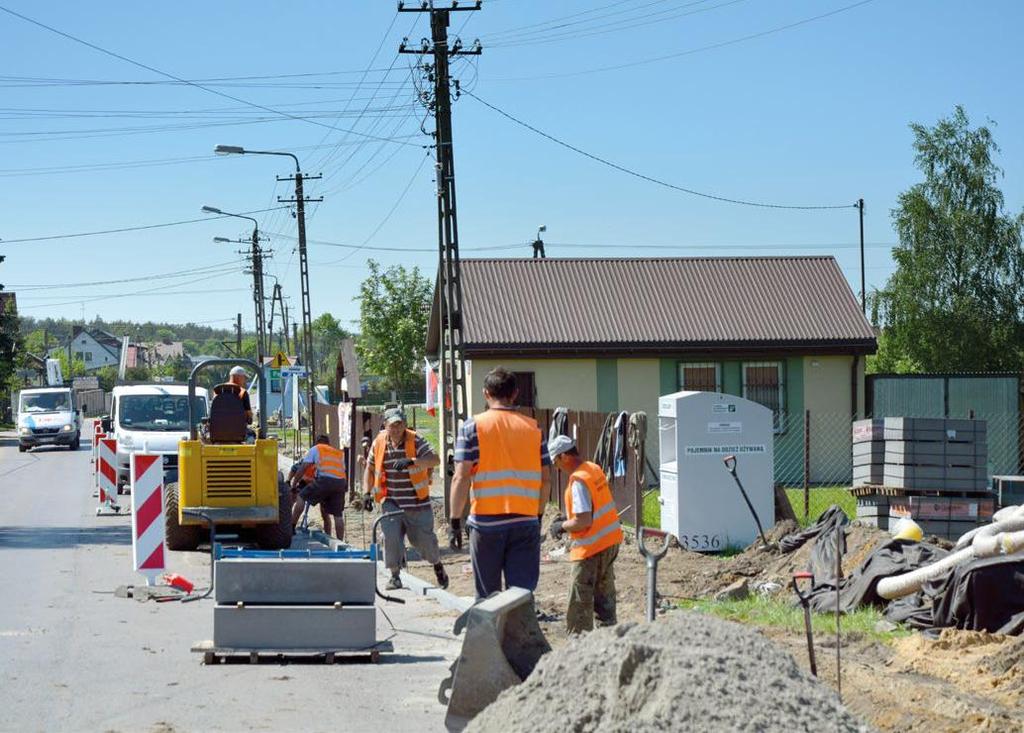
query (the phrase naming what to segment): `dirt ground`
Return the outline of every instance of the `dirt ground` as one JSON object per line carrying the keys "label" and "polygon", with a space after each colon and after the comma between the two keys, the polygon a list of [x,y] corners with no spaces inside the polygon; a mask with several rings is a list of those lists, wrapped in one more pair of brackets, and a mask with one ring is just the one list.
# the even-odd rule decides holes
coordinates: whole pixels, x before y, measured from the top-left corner
{"label": "dirt ground", "polygon": [[[966,731],[1024,731],[1024,639],[948,629],[934,642],[920,634],[881,642],[871,639],[844,640],[841,652],[843,701],[850,709],[883,731],[946,733]],[[660,607],[669,613],[682,600],[709,597],[741,578],[748,578],[752,591],[765,583],[779,583],[784,599],[792,572],[808,568],[812,542],[793,553],[781,556],[752,547],[729,558],[704,555],[673,547],[659,565],[657,585]],[[564,614],[567,603],[569,568],[563,544],[545,537],[542,547],[541,578],[535,596],[544,632],[555,647],[565,643]],[[644,617],[646,590],[646,564],[630,535],[621,549],[615,565],[619,621],[641,621]],[[848,531],[844,569],[856,568],[887,535],[873,528],[853,524]],[[475,595],[468,552],[451,553],[445,548],[443,558],[451,580],[449,591],[459,596]],[[767,627],[760,630],[768,638],[788,651],[803,668],[808,667],[805,636],[781,628]],[[815,638],[820,679],[835,689],[835,641]],[[432,583],[434,573],[422,560],[409,563],[409,571]],[[770,530],[769,540],[778,539],[796,528],[794,524],[782,522]],[[446,546],[446,526],[442,512],[436,507],[439,541]],[[349,519],[350,537],[358,542],[359,517]],[[363,517],[367,533],[370,521]]]}

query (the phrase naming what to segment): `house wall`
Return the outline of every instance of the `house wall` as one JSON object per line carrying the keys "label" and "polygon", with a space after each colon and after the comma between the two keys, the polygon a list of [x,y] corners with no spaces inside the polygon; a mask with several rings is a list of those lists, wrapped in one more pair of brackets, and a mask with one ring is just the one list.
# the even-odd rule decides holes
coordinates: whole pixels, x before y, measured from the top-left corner
{"label": "house wall", "polygon": [[[647,359],[476,359],[467,364],[470,415],[483,410],[482,387],[486,373],[499,364],[515,371],[529,371],[535,374],[538,408],[565,406],[579,410],[605,412],[624,410],[630,412],[643,411],[648,414],[649,452],[654,463],[657,457],[657,402],[659,396],[679,390],[679,364],[685,361],[675,358]],[[804,410],[811,410],[810,480],[815,483],[846,480],[850,470],[851,373],[853,356],[794,357],[767,357],[763,360],[783,361],[785,392],[785,416],[775,440],[775,479],[796,485],[802,483],[804,466]],[[743,396],[742,364],[745,360],[716,360],[711,357],[692,361],[716,361],[720,366],[724,393]],[[863,359],[858,359],[858,405],[862,412],[864,398]]]}
{"label": "house wall", "polygon": [[[95,340],[91,335],[83,331],[76,335],[71,346],[72,356],[76,357],[81,352],[86,370],[90,371],[111,365],[117,366],[119,362],[119,357]],[[48,352],[50,357],[55,358],[57,354],[68,354],[67,343],[62,346],[53,348]]]}
{"label": "house wall", "polygon": [[[853,367],[853,356],[804,357],[804,408],[809,411],[810,427],[810,481],[816,483],[832,481],[838,476],[844,476],[852,471],[852,452],[850,424],[853,419],[853,406],[851,400],[851,371]],[[858,387],[859,415],[863,407],[863,382],[861,377]],[[862,366],[857,369],[862,378]]]}

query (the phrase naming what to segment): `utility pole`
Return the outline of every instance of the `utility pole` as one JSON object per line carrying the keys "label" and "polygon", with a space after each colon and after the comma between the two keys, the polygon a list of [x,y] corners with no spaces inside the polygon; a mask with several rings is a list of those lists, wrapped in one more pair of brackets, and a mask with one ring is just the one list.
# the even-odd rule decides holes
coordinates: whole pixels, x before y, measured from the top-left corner
{"label": "utility pole", "polygon": [[[306,202],[321,202],[323,197],[311,198],[305,197],[303,191],[303,181],[320,179],[322,175],[304,176],[296,163],[297,172],[290,176],[277,176],[278,181],[294,180],[295,186],[295,197],[291,199],[277,198],[280,203],[295,203],[298,226],[298,245],[299,249],[303,342],[303,357],[302,364],[308,368],[307,383],[307,401],[309,416],[310,445],[314,445],[315,437],[314,404],[315,400],[314,379],[312,367],[313,353],[308,259],[307,254],[304,206]],[[299,341],[296,334],[296,347]]]}
{"label": "utility pole", "polygon": [[866,289],[865,266],[864,220],[864,198],[859,198],[856,206],[859,212],[860,254],[861,288],[860,290],[862,313],[866,315]]}
{"label": "utility pole", "polygon": [[[398,4],[398,12],[425,12],[430,14],[431,43],[424,42],[419,49],[408,48],[406,38],[398,49],[401,54],[433,55],[433,64],[422,64],[428,80],[433,82],[433,100],[428,106],[435,114],[435,140],[438,222],[440,309],[440,343],[442,403],[441,438],[446,515],[450,509],[450,489],[454,466],[454,445],[458,429],[467,417],[466,376],[462,332],[462,294],[456,206],[456,195],[451,112],[451,85],[449,59],[456,56],[480,55],[482,48],[477,40],[470,49],[464,49],[460,38],[449,45],[448,30],[451,12],[473,11],[481,8],[480,0],[463,6],[456,0],[448,0],[443,8],[432,0],[426,0],[415,7],[405,7],[403,1]],[[458,95],[458,81],[453,84]],[[447,404],[449,394],[451,402],[450,409]]]}
{"label": "utility pole", "polygon": [[236,356],[241,357],[242,353],[242,314],[238,312],[236,319]]}
{"label": "utility pole", "polygon": [[267,347],[264,295],[263,260],[263,254],[260,244],[258,226],[253,229],[251,241],[251,257],[253,266],[254,288],[254,293],[256,304],[256,320],[257,364],[262,368],[263,357],[266,353]]}

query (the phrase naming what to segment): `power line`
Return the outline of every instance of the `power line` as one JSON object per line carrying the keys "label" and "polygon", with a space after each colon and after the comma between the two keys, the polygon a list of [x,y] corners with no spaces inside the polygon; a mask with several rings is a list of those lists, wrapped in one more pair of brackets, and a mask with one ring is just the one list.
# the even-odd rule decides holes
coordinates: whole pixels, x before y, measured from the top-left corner
{"label": "power line", "polygon": [[586,151],[551,135],[533,126],[488,102],[468,90],[463,90],[463,93],[475,99],[485,106],[523,127],[563,147],[609,167],[639,179],[667,188],[691,195],[721,202],[761,208],[789,210],[830,210],[855,208],[857,204],[837,205],[789,205],[730,198],[698,191],[664,181],[628,168]]}
{"label": "power line", "polygon": [[128,278],[98,281],[39,285],[15,286],[6,286],[6,290],[14,290],[22,292],[80,287],[102,286],[132,282],[172,279],[196,274],[221,270],[225,267],[236,264],[235,260],[194,268],[162,273],[158,273]]}
{"label": "power line", "polygon": [[35,308],[85,304],[102,300],[117,299],[153,294],[160,295],[195,294],[209,294],[210,290],[190,291],[167,291],[168,288],[181,287],[235,274],[233,270],[205,276],[182,283],[174,283],[169,285],[132,292],[80,298],[63,302],[32,306]]}
{"label": "power line", "polygon": [[630,62],[568,72],[521,77],[499,77],[491,81],[528,81],[572,77],[639,66],[682,57],[734,45],[778,33],[839,14],[867,4],[875,0],[861,0],[834,10],[755,33],[712,44],[664,55],[642,59]]}
{"label": "power line", "polygon": [[[0,241],[0,245],[66,239],[128,232],[148,230],[216,220],[229,217],[222,215],[212,215],[201,218],[156,224],[125,227],[114,229],[76,233],[12,239],[5,239]],[[273,209],[260,209],[255,211],[239,212],[243,215],[258,213]],[[272,207],[277,209],[288,207]]]}
{"label": "power line", "polygon": [[[109,56],[181,83],[227,99],[290,119],[333,130],[338,129],[334,126],[308,119],[246,100],[182,78],[130,58],[87,41],[14,11],[4,6],[0,6],[0,11],[87,47]],[[352,134],[367,137],[362,133],[352,131]]]}

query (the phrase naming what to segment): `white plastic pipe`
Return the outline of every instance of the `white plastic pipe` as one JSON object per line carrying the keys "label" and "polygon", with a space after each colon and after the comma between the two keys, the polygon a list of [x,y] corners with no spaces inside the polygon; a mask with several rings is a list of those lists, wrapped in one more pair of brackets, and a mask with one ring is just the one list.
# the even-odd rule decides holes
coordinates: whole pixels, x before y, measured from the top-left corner
{"label": "white plastic pipe", "polygon": [[949,569],[973,558],[974,554],[974,546],[969,546],[947,556],[939,561],[910,572],[895,576],[882,579],[877,586],[877,592],[882,598],[890,600],[908,595],[919,590],[925,582],[941,575]]}
{"label": "white plastic pipe", "polygon": [[1024,510],[1019,510],[1010,517],[970,532],[974,539],[969,539],[966,535],[960,539],[960,543],[971,542],[941,560],[913,571],[881,580],[876,588],[881,597],[890,600],[911,594],[919,590],[924,583],[939,576],[951,568],[975,558],[990,557],[998,555],[1010,555],[1024,550]]}
{"label": "white plastic pipe", "polygon": [[1003,532],[1011,532],[1024,529],[1024,507],[1016,507],[1016,511],[1004,515],[998,518],[994,516],[991,524],[969,531],[959,538],[956,545],[957,549],[964,547],[973,542],[979,537],[994,535]]}

